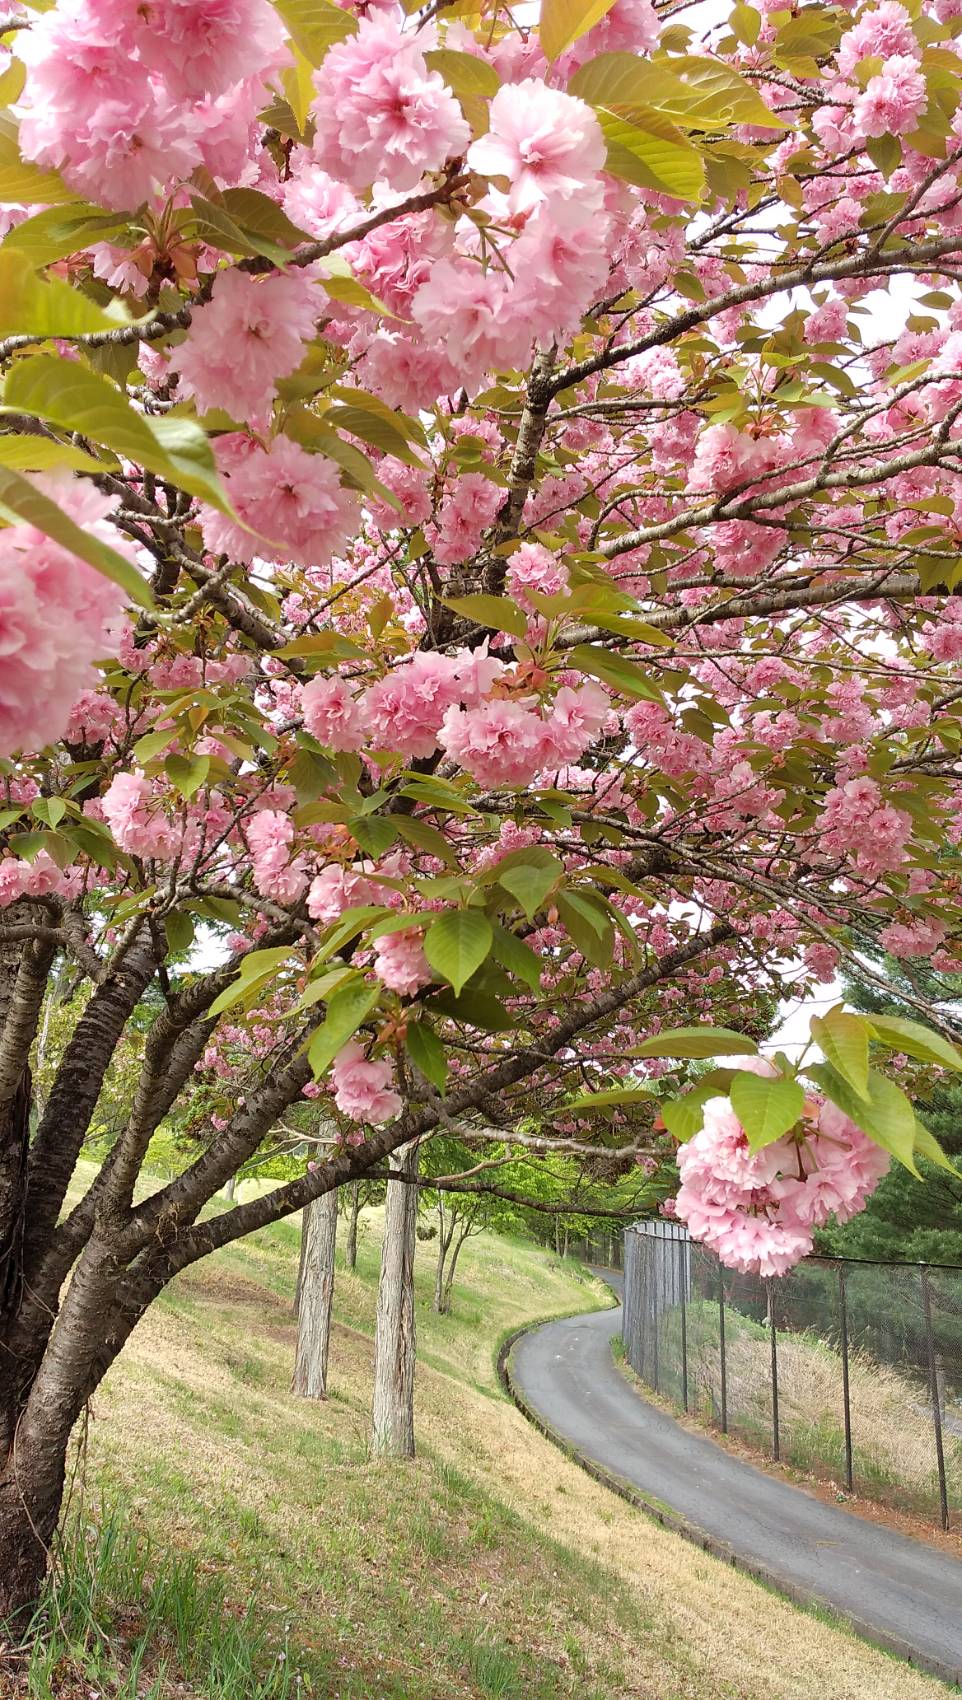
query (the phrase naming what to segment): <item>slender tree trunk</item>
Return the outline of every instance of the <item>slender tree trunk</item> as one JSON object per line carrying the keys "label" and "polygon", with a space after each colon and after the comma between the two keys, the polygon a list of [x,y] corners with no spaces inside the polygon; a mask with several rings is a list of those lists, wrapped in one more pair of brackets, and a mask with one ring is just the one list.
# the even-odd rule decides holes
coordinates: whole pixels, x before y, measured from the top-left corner
{"label": "slender tree trunk", "polygon": [[356,1270],[358,1234],[358,1224],[360,1208],[360,1183],[356,1182],[350,1188],[350,1204],[345,1251],[345,1259],[348,1270],[352,1271]]}
{"label": "slender tree trunk", "polygon": [[565,1260],[568,1256],[569,1248],[569,1231],[567,1227],[565,1227],[563,1235],[563,1242],[562,1255]]}
{"label": "slender tree trunk", "polygon": [[454,1242],[447,1268],[441,1300],[440,1310],[442,1314],[447,1315],[450,1311],[453,1288],[457,1264],[461,1250],[470,1234],[471,1222],[469,1221],[464,1224],[463,1230],[458,1238]]}
{"label": "slender tree trunk", "polygon": [[236,1192],[237,1179],[236,1175],[232,1175],[229,1179],[224,1190],[224,1196],[229,1202],[234,1200]]}
{"label": "slender tree trunk", "polygon": [[[415,1322],[413,1274],[418,1204],[416,1187],[402,1182],[388,1182],[376,1320],[373,1416],[373,1450],[382,1456],[411,1457],[415,1455],[414,1420]],[[414,1142],[390,1156],[390,1166],[413,1176],[417,1172],[418,1146]]]}
{"label": "slender tree trunk", "polygon": [[555,1252],[560,1258],[561,1252],[561,1241],[560,1218],[556,1216],[554,1223]]}
{"label": "slender tree trunk", "polygon": [[305,1226],[301,1241],[306,1248],[301,1272],[298,1312],[298,1336],[292,1391],[306,1397],[320,1399],[326,1397],[327,1375],[334,1286],[334,1267],[337,1221],[337,1191],[332,1189],[305,1210]]}
{"label": "slender tree trunk", "polygon": [[446,1260],[454,1231],[455,1221],[453,1213],[446,1217],[443,1200],[439,1198],[438,1212],[439,1216],[438,1252],[436,1267],[433,1307],[438,1314],[444,1314],[445,1272]]}

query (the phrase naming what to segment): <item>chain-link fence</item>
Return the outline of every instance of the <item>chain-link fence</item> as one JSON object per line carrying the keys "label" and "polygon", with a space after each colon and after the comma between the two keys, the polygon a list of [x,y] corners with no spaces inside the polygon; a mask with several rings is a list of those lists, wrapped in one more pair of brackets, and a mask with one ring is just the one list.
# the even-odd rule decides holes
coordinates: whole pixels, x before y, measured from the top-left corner
{"label": "chain-link fence", "polygon": [[651,1221],[625,1233],[624,1348],[628,1363],[651,1388],[683,1410],[777,1459],[840,1487],[942,1523],[962,1523],[962,1268],[808,1257],[787,1276],[769,1280],[734,1273],[674,1223]]}

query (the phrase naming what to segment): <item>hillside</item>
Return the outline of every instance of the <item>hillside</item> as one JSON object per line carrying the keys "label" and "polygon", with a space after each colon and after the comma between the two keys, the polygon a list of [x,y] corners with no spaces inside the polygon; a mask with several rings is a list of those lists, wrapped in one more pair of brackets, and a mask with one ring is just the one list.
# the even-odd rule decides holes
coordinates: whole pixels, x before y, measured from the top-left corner
{"label": "hillside", "polygon": [[[31,1697],[78,1696],[270,1700],[564,1700],[932,1700],[948,1691],[814,1616],[800,1612],[659,1528],[600,1488],[532,1429],[499,1392],[494,1357],[502,1334],[526,1320],[607,1302],[599,1284],[532,1245],[486,1234],[464,1248],[452,1316],[438,1319],[430,1309],[433,1245],[419,1246],[419,1458],[412,1466],[368,1461],[367,1434],[379,1219],[373,1211],[365,1219],[356,1275],[339,1268],[331,1398],[318,1406],[289,1394],[294,1335],[291,1295],[297,1252],[297,1226],[280,1224],[183,1276],[141,1327],[95,1402],[87,1437],[87,1496],[80,1524],[99,1575],[93,1599],[81,1585],[62,1595],[56,1648],[26,1689]],[[73,1660],[56,1660],[87,1624],[84,1685],[73,1686]],[[139,1675],[129,1673],[147,1611],[153,1626]]]}

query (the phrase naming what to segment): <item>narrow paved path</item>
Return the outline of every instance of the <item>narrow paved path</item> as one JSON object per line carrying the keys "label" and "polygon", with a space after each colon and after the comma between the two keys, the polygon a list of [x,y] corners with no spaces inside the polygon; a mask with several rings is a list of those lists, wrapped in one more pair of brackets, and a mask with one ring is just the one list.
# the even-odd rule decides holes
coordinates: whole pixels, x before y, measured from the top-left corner
{"label": "narrow paved path", "polygon": [[948,1680],[962,1683],[962,1562],[932,1547],[846,1512],[744,1462],[646,1402],[614,1365],[610,1345],[621,1329],[621,1307],[543,1325],[518,1339],[509,1360],[510,1383],[523,1402],[563,1441],[683,1523],[688,1532],[791,1595],[830,1608],[870,1638]]}

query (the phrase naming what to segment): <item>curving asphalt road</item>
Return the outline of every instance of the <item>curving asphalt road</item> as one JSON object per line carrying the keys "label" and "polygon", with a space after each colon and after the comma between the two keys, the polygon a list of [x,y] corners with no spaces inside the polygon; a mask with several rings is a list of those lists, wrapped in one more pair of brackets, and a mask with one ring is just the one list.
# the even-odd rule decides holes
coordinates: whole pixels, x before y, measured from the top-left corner
{"label": "curving asphalt road", "polygon": [[800,1601],[826,1606],[870,1639],[948,1681],[962,1684],[962,1563],[933,1547],[858,1517],[750,1466],[646,1402],[616,1369],[610,1345],[621,1329],[621,1306],[540,1326],[516,1340],[507,1366],[513,1393],[552,1435],[632,1491],[629,1496],[648,1503],[663,1520]]}

